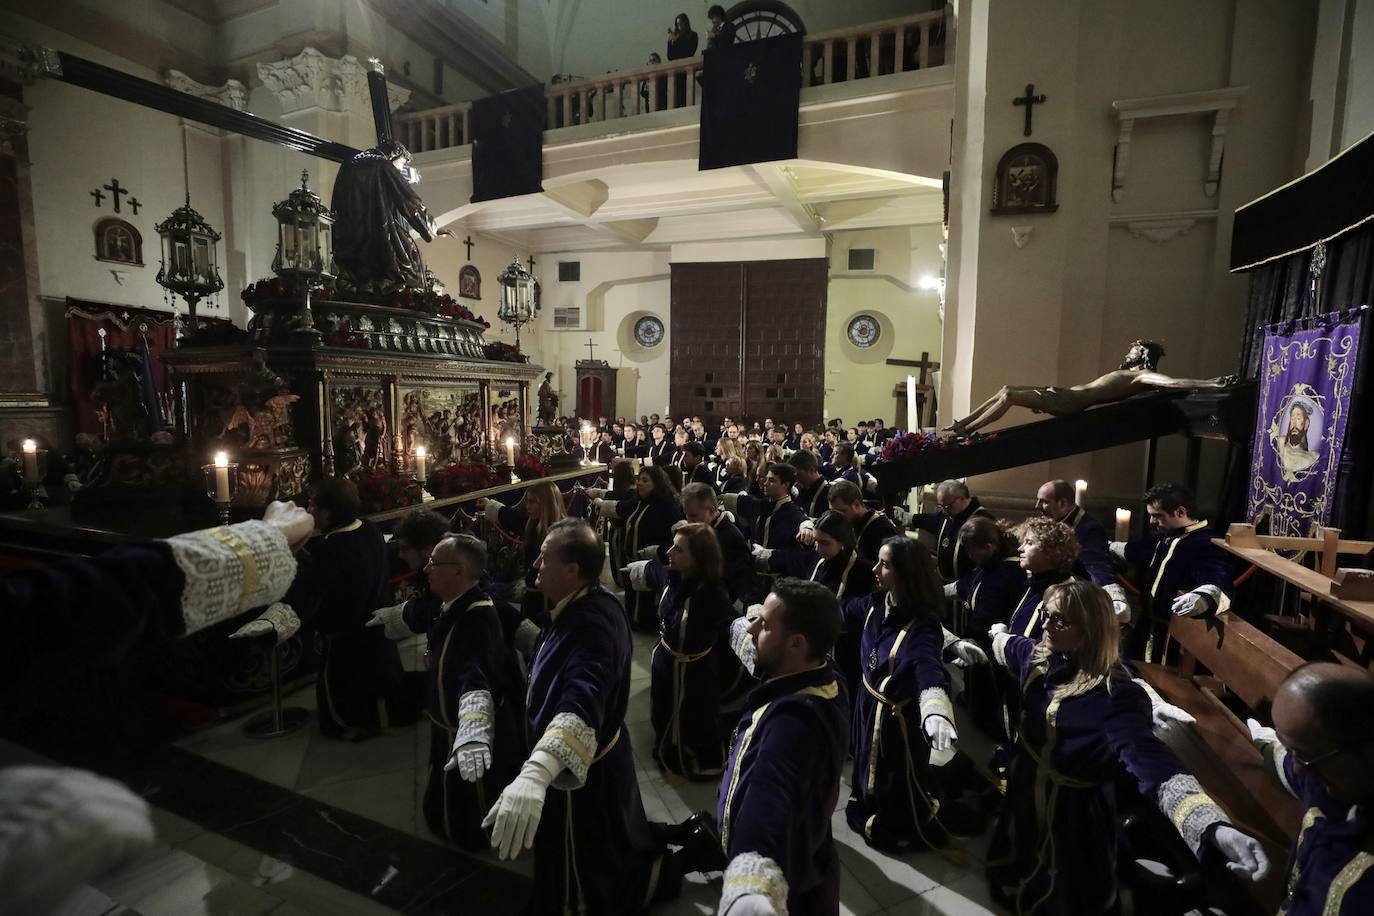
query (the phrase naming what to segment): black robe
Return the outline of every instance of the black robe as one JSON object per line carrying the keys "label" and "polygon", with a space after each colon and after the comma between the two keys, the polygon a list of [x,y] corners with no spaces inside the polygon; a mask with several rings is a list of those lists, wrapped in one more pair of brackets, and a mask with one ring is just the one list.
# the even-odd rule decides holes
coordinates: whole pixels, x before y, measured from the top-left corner
{"label": "black robe", "polygon": [[974,564],[963,552],[959,544],[958,533],[964,523],[975,516],[990,518],[994,517],[990,511],[982,507],[977,497],[971,497],[964,511],[952,517],[941,511],[915,514],[911,520],[911,528],[927,532],[935,536],[937,561],[941,575],[946,582],[956,581],[973,570]]}

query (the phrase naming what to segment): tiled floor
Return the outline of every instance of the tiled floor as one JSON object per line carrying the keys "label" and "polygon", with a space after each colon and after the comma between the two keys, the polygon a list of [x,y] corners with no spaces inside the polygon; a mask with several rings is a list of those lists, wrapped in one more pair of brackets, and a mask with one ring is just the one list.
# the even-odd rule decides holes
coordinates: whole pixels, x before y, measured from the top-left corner
{"label": "tiled floor", "polygon": [[[181,914],[379,914],[397,910],[161,809],[155,811],[160,845],[70,902],[63,916],[112,913]],[[359,744],[325,740],[312,725],[281,740],[257,741],[243,737],[240,720],[214,727],[179,742],[190,753],[259,778],[322,805],[303,805],[299,817],[320,816],[348,836],[358,836],[331,819],[325,804],[439,846],[444,845],[427,831],[419,808],[427,766],[428,728],[424,725]],[[840,810],[833,821],[843,869],[841,912],[853,916],[873,914],[958,914],[964,916],[1000,912],[987,898],[981,865],[986,839],[964,842],[968,861],[957,866],[935,852],[892,858],[869,849],[848,827]],[[665,779],[648,757],[652,739],[648,699],[650,639],[637,635],[633,691],[627,725],[635,753],[643,802],[650,820],[679,821],[698,809],[715,810],[716,785]],[[692,875],[679,898],[652,911],[667,916],[715,913],[720,883]],[[280,845],[338,859],[283,830]],[[401,645],[408,667],[417,667],[422,648],[417,638]],[[529,875],[528,857],[505,864],[488,855],[486,864]],[[288,698],[288,704],[314,709],[313,690],[305,689]],[[960,743],[981,756],[980,738],[965,724]],[[372,862],[380,887],[397,866]],[[444,912],[410,905],[409,912]],[[340,863],[320,862],[323,872]],[[296,856],[295,861],[313,862],[310,856]],[[471,904],[460,912],[479,913]]]}

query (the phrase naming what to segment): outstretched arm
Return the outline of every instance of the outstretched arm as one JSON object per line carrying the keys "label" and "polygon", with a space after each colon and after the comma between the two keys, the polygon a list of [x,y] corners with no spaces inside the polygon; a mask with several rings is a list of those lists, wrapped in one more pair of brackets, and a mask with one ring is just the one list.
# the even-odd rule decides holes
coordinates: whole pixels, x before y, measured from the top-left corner
{"label": "outstretched arm", "polygon": [[1146,371],[1136,377],[1135,382],[1139,385],[1156,388],[1178,390],[1188,390],[1222,388],[1236,384],[1238,377],[1234,375],[1207,379],[1174,378],[1158,372]]}

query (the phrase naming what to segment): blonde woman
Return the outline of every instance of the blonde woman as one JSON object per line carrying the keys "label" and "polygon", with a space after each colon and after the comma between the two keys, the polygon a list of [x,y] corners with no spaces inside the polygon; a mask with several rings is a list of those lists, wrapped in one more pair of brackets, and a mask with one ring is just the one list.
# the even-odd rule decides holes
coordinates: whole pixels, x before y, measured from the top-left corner
{"label": "blonde woman", "polygon": [[1119,660],[1119,625],[1109,595],[1088,581],[1069,581],[1047,588],[1043,599],[1044,640],[1037,642],[996,625],[990,632],[994,657],[1016,680],[1022,695],[1020,738],[1011,763],[1008,788],[989,849],[986,872],[994,897],[1017,914],[1098,914],[1119,912],[1115,857],[1119,844],[1113,785],[1124,777],[1134,780],[1143,796],[1154,801],[1197,856],[1210,844],[1221,852],[1233,872],[1257,882],[1268,872],[1268,861],[1258,842],[1236,830],[1169,748],[1153,733],[1150,698]]}
{"label": "blonde woman", "polygon": [[727,473],[727,467],[730,460],[741,456],[737,440],[722,436],[716,443],[714,467],[716,478],[716,488],[718,492],[722,490]]}
{"label": "blonde woman", "polygon": [[484,513],[489,522],[513,537],[519,532],[522,539],[525,590],[521,602],[521,617],[534,621],[541,626],[546,622],[547,610],[543,596],[535,584],[534,560],[538,555],[545,536],[552,525],[567,516],[562,495],[552,481],[540,480],[526,489],[522,503],[516,507],[507,507],[496,499],[483,498],[476,501],[475,507]]}

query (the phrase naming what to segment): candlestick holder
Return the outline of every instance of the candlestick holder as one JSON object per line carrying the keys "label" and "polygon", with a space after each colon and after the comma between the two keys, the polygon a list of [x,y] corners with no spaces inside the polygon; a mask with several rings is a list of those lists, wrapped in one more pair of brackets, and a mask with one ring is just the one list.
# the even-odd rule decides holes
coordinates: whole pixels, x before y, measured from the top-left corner
{"label": "candlestick holder", "polygon": [[216,453],[214,462],[202,466],[207,497],[215,503],[221,525],[228,525],[230,520],[230,511],[234,494],[237,489],[237,474],[238,462],[229,462],[224,452]]}
{"label": "candlestick holder", "polygon": [[26,439],[22,444],[22,473],[23,489],[28,499],[27,510],[41,510],[47,508],[45,499],[46,495],[42,482],[47,469],[49,450],[45,448],[39,448],[34,440]]}

